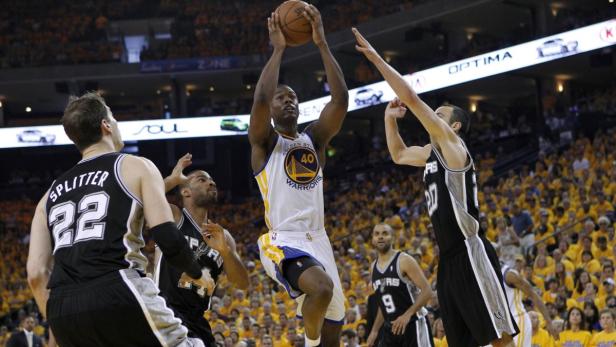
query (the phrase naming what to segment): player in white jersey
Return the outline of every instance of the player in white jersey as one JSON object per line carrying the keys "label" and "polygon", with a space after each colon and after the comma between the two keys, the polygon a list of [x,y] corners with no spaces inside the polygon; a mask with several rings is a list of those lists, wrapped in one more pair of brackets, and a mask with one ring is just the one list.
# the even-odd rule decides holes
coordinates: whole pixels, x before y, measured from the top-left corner
{"label": "player in white jersey", "polygon": [[524,297],[530,298],[535,308],[543,315],[546,322],[546,329],[553,337],[557,338],[558,334],[556,330],[552,325],[552,321],[547,308],[538,294],[533,289],[531,285],[520,275],[516,269],[507,264],[501,264],[504,286],[506,294],[511,312],[521,332],[513,338],[515,347],[531,346],[532,336],[532,326],[529,314],[527,312],[522,301]]}
{"label": "player in white jersey", "polygon": [[314,42],[320,52],[331,91],[331,99],[324,108],[318,120],[309,125],[303,133],[298,133],[297,124],[299,113],[297,96],[291,88],[285,85],[278,85],[279,68],[286,43],[280,28],[280,19],[275,12],[268,20],[269,35],[274,50],[262,73],[255,89],[254,101],[250,119],[249,138],[251,145],[251,163],[265,205],[265,219],[269,232],[260,237],[259,242],[261,260],[268,275],[286,288],[290,295],[298,301],[297,315],[303,318],[307,345],[339,346],[341,327],[345,316],[344,297],[331,245],[324,227],[323,186],[323,167],[325,160],[325,151],[330,140],[341,128],[348,106],[348,92],[342,72],[327,45],[319,11],[310,4],[304,10],[304,15],[311,22]]}

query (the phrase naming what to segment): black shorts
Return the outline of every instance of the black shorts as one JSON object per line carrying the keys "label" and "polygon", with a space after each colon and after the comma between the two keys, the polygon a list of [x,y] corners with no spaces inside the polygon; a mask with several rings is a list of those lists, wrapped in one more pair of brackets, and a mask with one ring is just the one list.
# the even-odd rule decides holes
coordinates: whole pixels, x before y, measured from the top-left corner
{"label": "black shorts", "polygon": [[399,347],[433,347],[434,345],[430,327],[426,316],[420,319],[415,319],[411,320],[405,330],[405,333],[401,335],[394,335],[392,332],[392,326],[390,322],[385,322],[381,328],[380,331],[378,343],[378,347],[390,347],[394,346]]}
{"label": "black shorts", "polygon": [[510,312],[502,281],[502,277],[498,258],[491,244],[483,238],[474,236],[467,239],[458,249],[441,256],[437,276],[437,292],[441,314],[449,346],[456,347],[481,346],[486,345],[499,338],[505,333],[511,336],[515,336],[519,330]]}
{"label": "black shorts", "polygon": [[178,341],[186,340],[187,330],[166,306],[164,300],[157,295],[158,290],[151,279],[142,277],[134,270],[120,270],[84,284],[65,286],[51,289],[47,307],[48,321],[58,343],[61,347],[84,346],[145,346],[177,345]]}
{"label": "black shorts", "polygon": [[188,336],[194,338],[198,338],[204,343],[206,347],[212,347],[216,346],[216,342],[214,337],[212,331],[211,327],[209,323],[202,314],[195,314],[195,312],[182,312],[174,310],[176,316],[182,320],[183,324],[188,330]]}

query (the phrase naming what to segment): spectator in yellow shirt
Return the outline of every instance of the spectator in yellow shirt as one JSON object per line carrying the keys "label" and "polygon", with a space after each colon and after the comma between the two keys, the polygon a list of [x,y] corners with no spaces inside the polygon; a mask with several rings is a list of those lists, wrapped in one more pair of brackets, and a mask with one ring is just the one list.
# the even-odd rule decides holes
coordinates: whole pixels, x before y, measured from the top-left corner
{"label": "spectator in yellow shirt", "polygon": [[258,347],[274,347],[274,343],[272,338],[271,336],[267,334],[263,334],[256,345]]}
{"label": "spectator in yellow shirt", "polygon": [[566,272],[570,274],[574,272],[575,268],[574,264],[567,258],[563,256],[563,253],[559,247],[552,252],[552,257],[554,261],[555,264],[560,263],[561,263],[565,266]]}
{"label": "spectator in yellow shirt", "polygon": [[603,330],[595,335],[592,339],[590,343],[589,347],[612,347],[616,346],[616,331],[615,327],[616,315],[615,310],[605,309],[600,312],[600,325]]}
{"label": "spectator in yellow shirt", "polygon": [[581,271],[580,271],[575,282],[575,288],[573,292],[573,299],[577,300],[580,296],[584,295],[584,291],[586,287],[586,284],[592,282],[590,275],[587,271],[583,270]]}
{"label": "spectator in yellow shirt", "polygon": [[593,259],[593,255],[591,251],[585,249],[582,253],[581,263],[577,267],[583,268],[587,271],[594,275],[600,275],[601,271],[601,265],[597,259]]}
{"label": "spectator in yellow shirt", "polygon": [[608,260],[612,258],[612,252],[609,248],[608,246],[607,237],[602,235],[596,238],[595,244],[593,248],[593,255],[595,259],[601,262],[601,261]]}
{"label": "spectator in yellow shirt", "polygon": [[543,254],[539,254],[536,258],[534,263],[533,270],[534,275],[535,275],[544,279],[554,272],[554,268],[553,266],[549,266],[548,262],[546,258]]}
{"label": "spectator in yellow shirt", "polygon": [[434,347],[448,347],[448,345],[443,324],[441,318],[437,318],[434,322],[433,326],[432,327],[433,335]]}
{"label": "spectator in yellow shirt", "polygon": [[612,296],[616,295],[615,287],[616,287],[614,279],[610,278],[606,278],[602,283],[603,284],[602,288],[599,292],[595,301],[596,306],[601,310],[607,306],[607,299]]}
{"label": "spectator in yellow shirt", "polygon": [[571,347],[575,346],[584,347],[588,347],[591,339],[591,333],[585,329],[585,319],[583,311],[575,307],[568,311],[566,322],[566,330],[560,333],[557,347]]}
{"label": "spectator in yellow shirt", "polygon": [[556,263],[554,269],[554,277],[559,285],[559,286],[563,286],[569,291],[573,291],[574,287],[574,283],[573,279],[570,274],[566,269],[566,265],[563,263]]}
{"label": "spectator in yellow shirt", "polygon": [[554,341],[553,339],[546,330],[540,327],[540,321],[539,314],[534,311],[527,311],[530,318],[532,329],[532,336],[531,347],[554,347]]}
{"label": "spectator in yellow shirt", "polygon": [[610,202],[605,199],[605,196],[603,192],[600,192],[596,194],[596,198],[597,200],[593,205],[591,209],[594,212],[598,215],[602,216],[607,214],[614,210],[613,206]]}

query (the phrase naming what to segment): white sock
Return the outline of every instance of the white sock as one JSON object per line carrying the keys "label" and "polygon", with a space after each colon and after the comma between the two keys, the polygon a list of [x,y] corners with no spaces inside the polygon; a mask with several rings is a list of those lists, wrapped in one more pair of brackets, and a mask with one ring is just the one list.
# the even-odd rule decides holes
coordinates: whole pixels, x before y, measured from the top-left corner
{"label": "white sock", "polygon": [[311,339],[306,336],[305,335],[306,346],[312,347],[314,346],[318,346],[320,344],[321,338],[320,336],[316,339],[315,340]]}

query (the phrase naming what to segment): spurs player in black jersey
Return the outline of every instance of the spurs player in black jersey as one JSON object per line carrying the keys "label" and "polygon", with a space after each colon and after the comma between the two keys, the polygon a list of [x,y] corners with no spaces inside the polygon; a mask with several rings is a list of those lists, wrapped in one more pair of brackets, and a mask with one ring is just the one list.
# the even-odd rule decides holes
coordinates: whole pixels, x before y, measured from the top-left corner
{"label": "spurs player in black jersey", "polygon": [[[185,154],[178,162],[171,175],[164,179],[165,190],[169,191],[178,186],[183,208],[170,204],[176,224],[180,232],[187,240],[201,266],[207,269],[215,283],[223,272],[238,289],[247,289],[249,284],[248,273],[237,253],[235,241],[229,232],[223,229],[220,225],[212,223],[205,223],[209,211],[217,201],[217,190],[215,182],[209,174],[202,170],[195,170],[187,175],[183,175],[183,170],[192,164],[192,154]],[[154,279],[161,291],[161,295],[165,298],[168,305],[185,324],[189,331],[188,336],[200,338],[208,346],[215,346],[215,340],[208,322],[203,316],[205,311],[209,309],[211,292],[204,288],[197,287],[190,283],[178,282],[182,273],[169,264],[165,257],[157,247],[154,268]]]}
{"label": "spurs player in black jersey", "polygon": [[412,347],[430,347],[434,345],[427,317],[427,311],[424,307],[434,295],[429,283],[415,259],[403,252],[392,248],[393,230],[388,224],[379,224],[374,227],[372,235],[372,245],[378,250],[378,257],[371,267],[371,280],[374,291],[378,298],[379,309],[367,342],[369,347],[374,346],[376,341],[379,336],[378,346],[383,347],[389,346]]}
{"label": "spurs player in black jersey", "polygon": [[[470,116],[457,106],[442,106],[434,110],[422,101],[402,76],[384,61],[365,38],[353,27],[357,42],[356,49],[364,54],[377,68],[399,98],[389,103],[385,113],[385,124],[388,148],[395,163],[420,167],[425,167],[424,178],[428,211],[433,225],[440,254],[437,278],[437,292],[444,325],[449,345],[466,347],[491,344],[495,346],[513,346],[512,337],[518,333],[518,328],[510,312],[502,282],[502,276],[498,258],[491,244],[486,240],[478,220],[477,188],[473,160],[460,136],[466,134],[470,127]],[[406,146],[399,134],[396,119],[404,117],[407,106],[430,134],[430,144],[423,146]]]}
{"label": "spurs player in black jersey", "polygon": [[32,223],[30,245],[27,266],[28,280],[39,308],[48,321],[59,345],[64,347],[77,346],[203,346],[202,340],[187,338],[187,329],[166,305],[153,281],[145,276],[147,259],[140,251],[145,244],[141,231],[145,220],[151,227],[152,236],[172,265],[183,273],[183,279],[204,287],[212,286],[212,280],[195,260],[186,240],[181,235],[173,222],[173,215],[165,199],[163,180],[157,168],[147,159],[119,153],[123,145],[118,125],[105,101],[93,92],[69,101],[61,121],[68,136],[82,154],[82,160],[55,180],[38,204]]}

